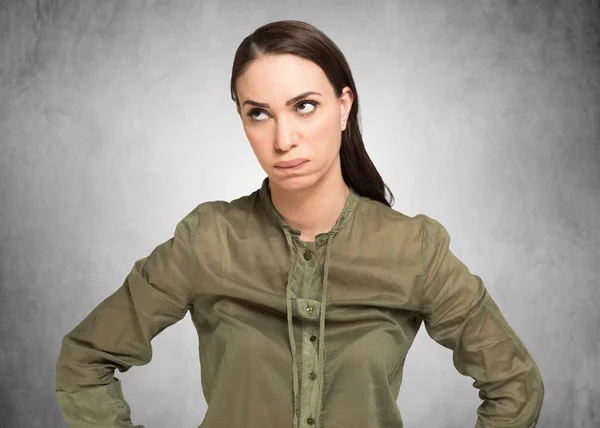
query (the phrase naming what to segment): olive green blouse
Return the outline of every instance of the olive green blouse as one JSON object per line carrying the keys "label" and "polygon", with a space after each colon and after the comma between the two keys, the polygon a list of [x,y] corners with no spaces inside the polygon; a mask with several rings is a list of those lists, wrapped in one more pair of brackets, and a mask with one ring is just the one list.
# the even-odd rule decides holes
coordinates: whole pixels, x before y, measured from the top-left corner
{"label": "olive green blouse", "polygon": [[351,191],[334,227],[311,242],[300,241],[301,232],[285,223],[271,202],[267,177],[259,190],[230,202],[214,201],[201,203],[177,224],[172,238],[156,247],[147,257],[137,260],[121,285],[64,337],[56,368],[56,392],[59,408],[71,428],[134,427],[130,409],[115,374],[150,362],[152,354],[151,340],[166,328],[182,319],[189,311],[198,335],[201,382],[208,409],[199,428],[403,428],[397,402],[405,359],[422,322],[432,339],[453,351],[453,362],[458,372],[473,379],[482,402],[477,411],[476,428],[535,428],[545,393],[540,371],[525,346],[508,324],[478,275],[473,274],[449,249],[450,235],[441,223],[423,214],[408,216]]}

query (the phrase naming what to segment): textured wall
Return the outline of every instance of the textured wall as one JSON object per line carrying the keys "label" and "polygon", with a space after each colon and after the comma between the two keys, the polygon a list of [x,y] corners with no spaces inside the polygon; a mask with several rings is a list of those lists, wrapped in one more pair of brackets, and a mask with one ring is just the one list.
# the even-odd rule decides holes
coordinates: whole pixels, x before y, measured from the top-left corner
{"label": "textured wall", "polygon": [[[244,136],[227,89],[233,55],[242,38],[265,22],[281,19],[304,19],[325,31],[344,51],[354,71],[362,104],[362,122],[368,151],[397,198],[394,208],[410,215],[422,212],[440,220],[451,233],[453,251],[483,279],[507,318],[538,361],[547,387],[540,427],[600,427],[600,284],[600,7],[598,1],[376,1],[306,1],[0,0],[0,421],[2,427],[65,427],[54,400],[54,367],[62,336],[120,284],[134,262],[171,235],[176,221],[201,201],[236,198],[257,188],[264,177]],[[175,419],[181,427],[196,427],[205,412],[197,358],[197,341],[189,316],[155,338],[153,363],[121,375],[135,422],[158,428]],[[398,402],[407,427],[472,427],[479,402],[471,380],[454,371],[450,352],[433,342],[422,329],[408,357],[404,383]]]}

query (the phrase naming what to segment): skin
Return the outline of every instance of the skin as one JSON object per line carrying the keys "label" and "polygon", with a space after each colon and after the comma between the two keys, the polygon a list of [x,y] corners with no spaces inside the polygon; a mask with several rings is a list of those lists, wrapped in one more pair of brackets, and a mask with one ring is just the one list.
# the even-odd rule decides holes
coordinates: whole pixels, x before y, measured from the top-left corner
{"label": "skin", "polygon": [[[296,56],[287,54],[264,56],[254,61],[238,79],[236,85],[239,103],[236,107],[248,140],[259,163],[269,178],[272,203],[286,223],[302,232],[299,239],[313,242],[316,234],[328,232],[332,228],[344,207],[349,191],[342,177],[339,153],[342,132],[345,128],[354,97],[350,87],[344,88],[340,97],[336,97],[333,87],[320,67],[312,62]],[[274,166],[277,162],[297,159],[304,158],[309,161],[296,171],[283,171]],[[286,106],[287,101],[309,91],[314,91],[321,95],[310,94]],[[268,107],[245,104],[248,100],[268,104]]]}

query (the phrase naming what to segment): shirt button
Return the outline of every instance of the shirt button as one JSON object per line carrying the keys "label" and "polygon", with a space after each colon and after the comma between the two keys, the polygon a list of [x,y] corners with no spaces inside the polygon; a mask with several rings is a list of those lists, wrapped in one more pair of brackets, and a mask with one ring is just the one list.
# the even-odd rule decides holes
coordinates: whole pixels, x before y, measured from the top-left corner
{"label": "shirt button", "polygon": [[308,250],[307,249],[304,253],[304,259],[307,260],[307,261],[311,259],[312,255],[312,253]]}
{"label": "shirt button", "polygon": [[310,314],[314,313],[313,312],[313,307],[309,305],[306,307],[306,311]]}
{"label": "shirt button", "polygon": [[310,341],[314,342],[314,341],[318,338],[314,335],[310,337]]}
{"label": "shirt button", "polygon": [[309,418],[308,417],[306,421],[309,425],[313,425],[315,423],[315,419],[314,419],[310,417]]}
{"label": "shirt button", "polygon": [[309,374],[309,378],[312,380],[315,380],[317,376],[315,372],[314,371]]}

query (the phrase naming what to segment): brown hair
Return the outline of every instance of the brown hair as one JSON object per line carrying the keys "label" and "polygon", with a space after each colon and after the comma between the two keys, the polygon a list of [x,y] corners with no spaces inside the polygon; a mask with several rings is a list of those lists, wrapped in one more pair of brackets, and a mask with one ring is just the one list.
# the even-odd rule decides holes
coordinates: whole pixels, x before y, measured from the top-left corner
{"label": "brown hair", "polygon": [[[372,162],[365,149],[360,128],[358,95],[349,65],[343,54],[334,42],[326,35],[315,27],[305,22],[293,20],[283,20],[269,23],[260,27],[242,41],[235,54],[231,78],[231,98],[239,106],[236,87],[237,79],[253,61],[264,55],[291,54],[311,61],[319,66],[324,72],[334,89],[336,96],[340,97],[344,87],[349,86],[355,96],[348,118],[346,128],[342,133],[340,155],[342,175],[345,183],[361,195],[391,207],[394,202],[393,194],[382,178]],[[385,196],[388,191],[389,199]]]}

